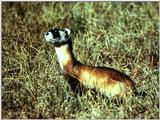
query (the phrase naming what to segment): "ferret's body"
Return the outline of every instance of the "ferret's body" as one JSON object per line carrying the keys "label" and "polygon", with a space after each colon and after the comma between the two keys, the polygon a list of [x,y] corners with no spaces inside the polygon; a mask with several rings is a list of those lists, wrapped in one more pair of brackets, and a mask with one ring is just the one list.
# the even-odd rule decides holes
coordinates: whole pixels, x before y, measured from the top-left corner
{"label": "ferret's body", "polygon": [[120,96],[130,92],[130,88],[134,87],[133,86],[133,83],[128,76],[114,69],[105,67],[99,67],[87,66],[80,63],[75,60],[72,51],[71,46],[68,45],[70,44],[66,44],[64,45],[59,47],[55,47],[56,53],[57,54],[61,69],[63,70],[65,74],[67,74],[72,77],[73,77],[79,81],[85,86],[89,88],[92,88],[98,90],[106,95],[110,97],[111,96],[120,95]]}
{"label": "ferret's body", "polygon": [[56,44],[55,46],[55,50],[58,57],[59,63],[61,68],[64,72],[66,74],[76,79],[85,86],[89,88],[92,88],[97,90],[109,97],[116,96],[123,96],[129,94],[130,94],[134,84],[130,78],[124,74],[112,68],[104,67],[96,67],[84,65],[77,61],[74,57],[72,49],[72,45],[71,38],[70,38],[65,42],[65,44],[63,40],[63,44]]}

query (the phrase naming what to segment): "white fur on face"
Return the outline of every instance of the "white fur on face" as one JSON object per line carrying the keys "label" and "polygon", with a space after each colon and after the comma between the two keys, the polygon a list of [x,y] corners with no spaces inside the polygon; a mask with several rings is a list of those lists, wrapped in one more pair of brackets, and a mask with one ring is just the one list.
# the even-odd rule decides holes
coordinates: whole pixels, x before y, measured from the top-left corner
{"label": "white fur on face", "polygon": [[63,31],[59,31],[60,35],[61,38],[59,38],[63,41],[65,41],[65,32]]}
{"label": "white fur on face", "polygon": [[60,38],[58,38],[55,39],[53,34],[51,33],[53,32],[49,32],[45,33],[45,38],[47,42],[52,42],[53,44],[56,40],[57,39],[58,39],[59,42],[62,42],[67,40],[66,37],[66,32],[67,32],[67,36],[69,36],[71,32],[70,29],[65,28],[64,30],[66,31],[65,33],[63,30],[59,30]]}
{"label": "white fur on face", "polygon": [[45,38],[47,42],[52,42],[53,44],[54,41],[53,36],[51,32],[47,32],[45,35]]}

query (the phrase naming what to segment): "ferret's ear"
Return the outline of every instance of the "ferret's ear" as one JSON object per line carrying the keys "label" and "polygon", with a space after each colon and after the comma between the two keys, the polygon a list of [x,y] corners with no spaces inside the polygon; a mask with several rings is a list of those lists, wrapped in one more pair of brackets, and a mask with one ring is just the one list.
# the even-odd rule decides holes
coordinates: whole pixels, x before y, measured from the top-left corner
{"label": "ferret's ear", "polygon": [[66,31],[69,36],[71,34],[71,30],[67,28],[63,29]]}

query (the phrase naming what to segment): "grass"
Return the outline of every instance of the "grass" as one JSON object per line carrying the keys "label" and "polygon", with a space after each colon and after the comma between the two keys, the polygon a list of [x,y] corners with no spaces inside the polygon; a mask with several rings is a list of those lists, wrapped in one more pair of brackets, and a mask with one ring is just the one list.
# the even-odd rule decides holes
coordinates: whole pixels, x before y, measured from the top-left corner
{"label": "grass", "polygon": [[[125,119],[123,118],[132,119],[159,119],[159,89],[158,68],[159,48],[158,44],[159,30],[159,9],[158,2],[65,2],[12,2],[2,2],[2,118],[47,118],[94,119]],[[73,44],[75,57],[84,64],[99,66],[107,66],[112,67],[124,72],[131,77],[136,84],[136,88],[137,92],[145,92],[146,96],[137,95],[126,98],[122,101],[114,102],[113,100],[103,97],[99,94],[95,96],[88,91],[81,96],[75,97],[65,79],[58,63],[56,55],[52,45],[45,42],[44,33],[53,26],[57,26],[61,28],[70,28],[72,31]]]}

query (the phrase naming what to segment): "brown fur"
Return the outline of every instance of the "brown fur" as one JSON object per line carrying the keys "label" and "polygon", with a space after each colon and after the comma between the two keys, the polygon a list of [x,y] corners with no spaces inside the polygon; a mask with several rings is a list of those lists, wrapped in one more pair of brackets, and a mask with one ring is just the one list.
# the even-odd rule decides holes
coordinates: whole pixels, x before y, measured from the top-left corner
{"label": "brown fur", "polygon": [[[64,60],[59,60],[61,66],[65,74],[77,80],[85,86],[89,87],[87,88],[95,89],[103,93],[109,97],[120,95],[119,96],[130,94],[132,89],[134,85],[132,81],[129,77],[122,73],[112,68],[104,67],[99,67],[87,66],[80,63],[75,59],[72,51],[72,47],[71,42],[67,44],[60,46],[56,48],[57,55],[60,54],[62,54],[58,56],[58,59],[62,59]],[[70,81],[70,84],[72,84],[72,81]],[[74,90],[74,87],[73,88]]]}
{"label": "brown fur", "polygon": [[[114,69],[108,68],[95,67],[82,65],[83,64],[79,64],[71,66],[69,65],[65,65],[68,67],[65,67],[64,71],[67,71],[67,74],[71,75],[71,76],[76,78],[78,80],[84,85],[92,89],[96,88],[96,89],[101,91],[108,96],[115,96],[117,93],[117,95],[128,94],[133,87],[133,83],[129,77],[122,73]],[[122,86],[122,90],[120,90],[119,91],[118,86]],[[105,93],[105,91],[107,91],[110,93]],[[107,89],[109,90],[104,90]],[[113,95],[112,93],[113,91]]]}

